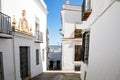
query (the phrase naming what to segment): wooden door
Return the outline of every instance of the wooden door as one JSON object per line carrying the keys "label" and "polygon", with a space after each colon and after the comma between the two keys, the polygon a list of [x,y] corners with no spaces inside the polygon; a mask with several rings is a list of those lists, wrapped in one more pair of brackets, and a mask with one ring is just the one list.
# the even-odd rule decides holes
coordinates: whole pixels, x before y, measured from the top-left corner
{"label": "wooden door", "polygon": [[28,48],[26,47],[20,47],[20,68],[21,78],[23,79],[29,76],[28,71]]}

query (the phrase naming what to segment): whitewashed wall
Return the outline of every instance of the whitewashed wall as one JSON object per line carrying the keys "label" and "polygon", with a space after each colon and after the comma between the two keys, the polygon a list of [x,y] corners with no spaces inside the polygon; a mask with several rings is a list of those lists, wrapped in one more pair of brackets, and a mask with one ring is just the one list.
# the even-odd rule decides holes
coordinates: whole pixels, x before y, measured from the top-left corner
{"label": "whitewashed wall", "polygon": [[67,41],[63,41],[62,44],[62,70],[65,71],[75,71],[74,66],[76,65],[80,65],[81,64],[80,61],[74,61],[75,51],[75,45],[81,45],[81,42]]}
{"label": "whitewashed wall", "polygon": [[[41,24],[42,29],[41,30],[43,33],[43,43],[39,44],[41,45],[41,57],[44,57],[44,60],[42,60],[43,70],[44,73],[47,69],[47,40],[46,36],[48,35],[46,33],[47,29],[46,28],[47,24],[46,26],[47,22],[46,24],[47,18],[46,16],[44,19],[42,19],[41,23],[42,21],[45,22]],[[42,49],[44,49],[44,53],[42,53]]]}
{"label": "whitewashed wall", "polygon": [[[80,11],[81,7],[79,6],[67,5],[63,5],[63,10],[61,11],[62,17],[62,24],[63,26],[62,31],[64,35],[63,37],[64,40],[62,42],[62,70],[67,71],[74,71],[74,65],[77,64],[81,64],[78,62],[79,63],[75,63],[74,58],[75,49],[74,51],[75,46],[76,42],[77,41],[74,41],[70,40],[71,39],[69,38],[74,38],[74,31],[76,27],[76,23],[79,23],[81,18],[81,13]],[[64,38],[65,38],[69,39],[69,40],[65,40]],[[80,45],[80,42],[79,43]]]}
{"label": "whitewashed wall", "polygon": [[75,27],[75,23],[64,23],[65,27],[64,25],[64,38],[74,38],[74,33]]}
{"label": "whitewashed wall", "polygon": [[15,76],[13,75],[15,75],[14,68],[14,62],[13,64],[14,61],[13,56],[14,58],[13,53],[13,44],[12,46],[13,42],[12,39],[0,39],[0,52],[2,52],[3,60],[3,64],[4,70],[3,68],[4,74],[4,80],[15,80]]}
{"label": "whitewashed wall", "polygon": [[[120,2],[116,2],[111,5],[108,9],[106,8],[112,3],[112,1],[110,0],[105,0],[107,1],[101,0],[96,0],[98,1],[93,1],[93,9],[92,13],[89,18],[85,24],[87,24],[86,26],[90,27],[90,41],[89,58],[89,62],[88,67],[83,64],[82,65],[82,75],[81,73],[82,80],[84,80],[84,71],[87,71],[87,75],[86,80],[119,80],[120,78],[119,73],[120,75],[120,63],[119,65],[120,57],[119,51],[120,47],[119,44],[120,46],[119,40],[120,42],[120,37],[119,33],[120,27],[119,28],[120,22],[119,23],[120,19],[120,12],[119,10],[120,6]],[[104,15],[100,15],[105,9],[107,9],[103,14]],[[96,18],[98,18],[98,19],[95,21]],[[99,18],[98,17],[99,15],[100,17]]]}
{"label": "whitewashed wall", "polygon": [[1,10],[1,0],[0,1],[0,12]]}
{"label": "whitewashed wall", "polygon": [[[37,2],[37,0],[28,0],[30,1],[24,0],[8,0],[10,1],[6,0],[2,0],[2,12],[12,17],[10,18],[12,18],[14,14],[15,16],[15,17],[18,24],[19,20],[22,16],[22,14],[21,14],[23,9],[27,10],[26,11],[26,17],[28,21],[28,24],[32,26],[33,32],[34,34],[35,32],[35,18],[36,16],[39,20],[40,30],[43,34],[43,40],[44,40],[42,44],[41,45],[41,55],[42,53],[42,49],[44,49],[45,54],[44,56],[46,56],[46,28],[47,24],[46,26],[47,22],[46,24],[47,20],[47,9],[46,5],[43,0],[39,1],[38,2],[42,2],[41,3],[37,3]],[[43,62],[44,68],[44,72],[46,69],[46,57],[45,57],[45,61]]]}
{"label": "whitewashed wall", "polygon": [[74,36],[74,32],[76,24],[82,22],[80,21],[81,17],[81,7],[80,6],[70,5],[63,5],[63,9],[61,11],[62,20],[62,24],[63,28],[62,26],[62,31],[64,35],[63,37],[66,38],[73,38]]}
{"label": "whitewashed wall", "polygon": [[75,46],[69,44],[71,43],[69,41],[65,41],[67,42],[62,43],[62,70],[65,71],[74,71],[74,67],[73,63],[74,59],[73,57],[75,57],[73,55],[74,51],[73,47]]}
{"label": "whitewashed wall", "polygon": [[80,61],[74,61],[75,51],[75,45],[81,45],[81,43],[79,39],[78,40],[77,42],[74,38],[74,32],[77,27],[78,29],[78,25],[75,24],[79,24],[80,26],[81,12],[81,8],[80,6],[70,5],[63,5],[63,9],[61,10],[62,22],[62,32],[64,35],[62,41],[62,70],[65,71],[75,71],[75,65],[80,65]]}
{"label": "whitewashed wall", "polygon": [[[35,44],[34,40],[33,42],[33,37],[31,36],[23,35],[25,34],[16,33],[14,37],[14,47],[15,53],[14,51],[15,55],[15,59],[16,73],[16,78],[17,80],[21,80],[20,73],[20,57],[19,53],[20,55],[19,51],[20,53],[19,48],[21,46],[26,46],[30,47],[30,55],[29,53],[30,57],[30,71],[31,75],[29,76],[33,77],[43,72],[43,70],[41,58],[40,57],[39,64],[40,65],[36,65],[36,49],[39,49],[40,47],[40,45],[39,44]],[[41,57],[41,55],[38,56]]]}
{"label": "whitewashed wall", "polygon": [[[29,26],[32,26],[33,34],[34,36],[35,30],[35,18],[37,17],[39,20],[40,30],[43,34],[43,43],[41,44],[37,44],[33,43],[34,41],[34,40],[30,42],[28,41],[31,41],[20,37],[15,37],[15,43],[16,49],[15,47],[16,57],[15,55],[16,63],[16,76],[17,80],[20,80],[19,63],[18,52],[18,48],[19,50],[18,46],[25,45],[32,46],[32,49],[34,50],[30,51],[35,53],[35,48],[39,48],[41,52],[42,55],[42,49],[45,49],[44,52],[44,53],[46,57],[46,30],[47,22],[46,24],[47,16],[47,9],[46,5],[43,0],[38,1],[41,2],[36,4],[37,3],[33,2],[38,0],[1,0],[1,4],[2,12],[5,14],[9,15],[11,18],[11,22],[14,14],[17,22],[17,26],[18,25],[19,19],[22,18],[22,10],[26,10],[26,16]],[[41,56],[40,54],[40,60],[41,64],[37,66],[36,67],[34,60],[35,62],[35,54],[31,54],[31,59],[34,59],[32,60],[31,61],[31,77],[32,77],[42,72],[47,68],[43,69],[42,63]],[[10,78],[9,76],[14,74],[11,72],[11,70],[15,71],[12,68],[15,68],[12,66],[13,62],[11,62],[11,69],[10,70],[6,69],[5,76],[6,77],[5,80],[13,80],[15,79],[11,76]],[[11,61],[13,58],[12,54],[14,53],[10,51],[8,52],[11,52],[11,59],[10,57]],[[11,42],[11,44],[9,43],[11,46],[12,44]],[[5,45],[7,44],[5,43],[4,43]],[[10,72],[12,73],[10,74],[9,74]],[[43,66],[45,63],[44,61],[44,63]],[[13,50],[12,48],[11,50]],[[8,53],[7,51],[6,53]]]}
{"label": "whitewashed wall", "polygon": [[[28,0],[30,1],[22,0],[8,0],[10,1],[6,0],[2,0],[2,12],[10,16],[11,16],[12,19],[14,14],[17,22],[18,24],[19,20],[22,16],[22,10],[26,10],[26,19],[27,17],[28,24],[32,26],[33,32],[34,34],[35,29],[34,25],[35,27],[35,18],[36,16],[39,20],[40,26],[40,30],[44,32],[45,35],[46,31],[45,33],[46,27],[46,21],[47,15],[46,17],[47,13],[46,11],[47,11],[46,7],[42,7],[41,5],[37,5],[34,1],[35,0]],[[41,8],[45,8],[45,12],[44,9]]]}

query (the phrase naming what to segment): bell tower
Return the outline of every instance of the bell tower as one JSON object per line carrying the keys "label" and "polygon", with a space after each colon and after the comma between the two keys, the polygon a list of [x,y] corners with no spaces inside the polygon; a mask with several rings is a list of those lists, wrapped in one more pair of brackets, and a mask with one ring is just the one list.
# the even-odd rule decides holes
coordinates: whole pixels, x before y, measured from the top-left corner
{"label": "bell tower", "polygon": [[70,0],[66,0],[66,4],[70,4]]}

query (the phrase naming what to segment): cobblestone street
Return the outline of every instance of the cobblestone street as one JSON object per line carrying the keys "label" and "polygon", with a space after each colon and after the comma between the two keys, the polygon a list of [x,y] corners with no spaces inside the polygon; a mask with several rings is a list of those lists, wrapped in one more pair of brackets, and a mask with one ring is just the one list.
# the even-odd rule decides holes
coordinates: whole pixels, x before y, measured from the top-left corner
{"label": "cobblestone street", "polygon": [[74,73],[43,73],[37,76],[30,80],[82,80],[80,78],[80,74]]}

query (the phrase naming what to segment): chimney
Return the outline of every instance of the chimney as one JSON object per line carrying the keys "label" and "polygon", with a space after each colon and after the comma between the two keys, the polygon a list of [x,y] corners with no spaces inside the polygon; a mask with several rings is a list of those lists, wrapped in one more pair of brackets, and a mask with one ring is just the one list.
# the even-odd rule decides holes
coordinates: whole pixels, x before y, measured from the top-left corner
{"label": "chimney", "polygon": [[70,1],[68,0],[66,0],[66,4],[70,4]]}

